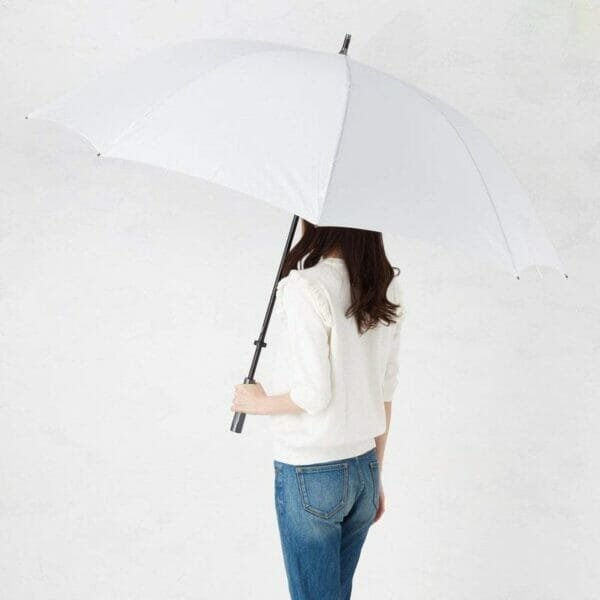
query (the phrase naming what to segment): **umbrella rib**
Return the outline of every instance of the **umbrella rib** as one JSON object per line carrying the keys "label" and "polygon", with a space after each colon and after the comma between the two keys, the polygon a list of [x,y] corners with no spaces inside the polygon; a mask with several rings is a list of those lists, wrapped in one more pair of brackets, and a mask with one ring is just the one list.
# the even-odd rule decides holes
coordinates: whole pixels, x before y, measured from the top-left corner
{"label": "umbrella rib", "polygon": [[440,111],[443,116],[450,124],[455,131],[469,155],[479,175],[488,197],[492,206],[508,252],[510,257],[515,274],[518,279],[519,275],[513,253],[496,204],[492,196],[484,176],[483,175],[478,164],[468,146],[456,127],[444,113]]}
{"label": "umbrella rib", "polygon": [[346,100],[340,130],[328,176],[323,197],[323,203],[321,208],[318,212],[319,216],[322,214],[329,190],[329,189],[338,157],[348,112],[352,80],[351,76],[351,72],[347,55],[343,55],[345,62],[347,84],[346,91]]}
{"label": "umbrella rib", "polygon": [[507,251],[510,257],[511,261],[516,277],[519,278],[519,274],[511,248],[496,204],[493,199],[486,181],[482,173],[478,164],[468,146],[458,129],[447,115],[416,88],[412,86],[416,93],[424,99],[438,112],[439,112],[453,129],[463,145],[478,173],[487,195],[494,211],[495,216],[505,243]]}

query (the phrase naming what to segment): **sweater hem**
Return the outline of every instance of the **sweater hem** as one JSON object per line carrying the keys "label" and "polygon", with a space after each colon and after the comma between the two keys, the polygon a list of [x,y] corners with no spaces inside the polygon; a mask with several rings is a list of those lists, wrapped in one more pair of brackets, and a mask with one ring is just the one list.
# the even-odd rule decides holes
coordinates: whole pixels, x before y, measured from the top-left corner
{"label": "sweater hem", "polygon": [[275,461],[293,465],[304,465],[350,458],[360,455],[376,447],[374,437],[357,442],[346,444],[331,446],[292,447],[277,439],[273,439],[273,457]]}

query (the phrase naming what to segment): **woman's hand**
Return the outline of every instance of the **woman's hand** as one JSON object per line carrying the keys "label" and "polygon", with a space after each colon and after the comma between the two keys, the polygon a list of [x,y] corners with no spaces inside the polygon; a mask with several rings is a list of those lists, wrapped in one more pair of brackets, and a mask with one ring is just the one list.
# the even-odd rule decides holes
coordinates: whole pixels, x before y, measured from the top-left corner
{"label": "woman's hand", "polygon": [[231,407],[231,411],[238,412],[242,412],[247,414],[264,415],[270,413],[270,407],[267,401],[268,397],[261,384],[256,382],[251,384],[239,384],[234,387],[234,394],[233,403]]}
{"label": "woman's hand", "polygon": [[379,503],[373,523],[379,520],[385,511],[385,497],[383,487],[381,480],[380,479],[379,486]]}

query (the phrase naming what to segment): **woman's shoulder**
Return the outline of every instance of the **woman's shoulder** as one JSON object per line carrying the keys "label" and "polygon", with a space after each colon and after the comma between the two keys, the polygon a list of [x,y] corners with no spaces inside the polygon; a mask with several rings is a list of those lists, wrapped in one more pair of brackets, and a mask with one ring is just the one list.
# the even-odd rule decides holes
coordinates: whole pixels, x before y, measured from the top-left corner
{"label": "woman's shoulder", "polygon": [[297,289],[301,289],[314,294],[322,294],[326,296],[327,280],[330,273],[322,261],[312,266],[299,269],[294,269],[290,270],[287,276],[280,279],[278,283],[278,290],[287,287],[292,287]]}
{"label": "woman's shoulder", "polygon": [[394,271],[394,274],[389,284],[388,288],[392,293],[397,294],[401,293],[402,288],[400,281],[400,269],[396,267],[392,267]]}
{"label": "woman's shoulder", "polygon": [[327,325],[331,323],[331,308],[328,293],[320,278],[320,270],[316,266],[300,270],[294,269],[290,271],[288,275],[279,280],[277,287],[277,295],[282,301],[279,305],[280,309],[284,308],[286,297],[291,299],[298,298],[308,299],[318,313]]}
{"label": "woman's shoulder", "polygon": [[390,301],[396,304],[400,304],[398,311],[398,316],[402,317],[404,315],[403,286],[401,280],[400,273],[400,269],[394,266],[394,275],[388,286],[388,292],[387,296]]}

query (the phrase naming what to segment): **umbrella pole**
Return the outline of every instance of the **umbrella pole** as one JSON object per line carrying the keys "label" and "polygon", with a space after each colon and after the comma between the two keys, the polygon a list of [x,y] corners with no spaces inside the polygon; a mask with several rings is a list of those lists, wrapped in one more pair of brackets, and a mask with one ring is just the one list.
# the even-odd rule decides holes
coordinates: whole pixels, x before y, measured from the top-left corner
{"label": "umbrella pole", "polygon": [[[260,333],[257,340],[253,341],[256,347],[249,371],[248,376],[244,379],[244,383],[255,383],[254,376],[262,348],[266,346],[265,339],[275,301],[278,282],[281,278],[284,263],[291,246],[299,219],[298,215],[294,215],[290,227],[287,239],[284,248],[271,293]],[[246,414],[241,412],[235,412],[230,427],[230,431],[238,433],[242,432]]]}

